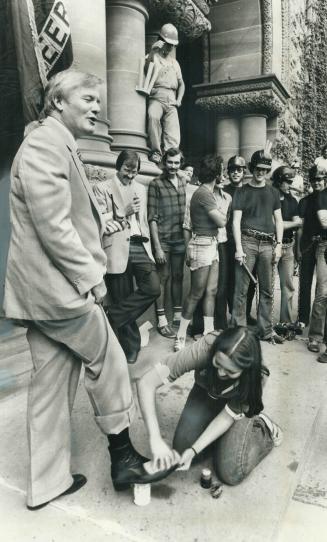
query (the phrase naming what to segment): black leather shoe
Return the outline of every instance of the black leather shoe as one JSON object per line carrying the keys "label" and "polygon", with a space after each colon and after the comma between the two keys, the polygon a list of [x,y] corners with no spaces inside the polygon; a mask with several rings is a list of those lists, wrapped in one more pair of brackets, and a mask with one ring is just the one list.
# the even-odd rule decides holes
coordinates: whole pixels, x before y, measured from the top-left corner
{"label": "black leather shoe", "polygon": [[139,454],[130,443],[128,443],[122,447],[113,450],[109,450],[111,457],[111,475],[114,488],[117,491],[122,491],[128,489],[133,484],[147,484],[159,481],[163,479],[176,469],[178,465],[175,465],[169,469],[151,474],[147,473],[142,464],[151,460]]}
{"label": "black leather shoe", "polygon": [[126,359],[128,364],[134,364],[137,360],[139,352],[139,351],[134,350],[136,351],[133,351],[126,353]]}
{"label": "black leather shoe", "polygon": [[[71,486],[65,491],[53,499],[52,500],[56,498],[74,493],[80,489],[86,484],[87,480],[87,478],[82,474],[74,474],[73,476],[73,480],[74,480]],[[50,503],[52,501],[48,501],[35,506],[31,506],[27,505],[27,509],[33,511],[38,510],[44,507]]]}

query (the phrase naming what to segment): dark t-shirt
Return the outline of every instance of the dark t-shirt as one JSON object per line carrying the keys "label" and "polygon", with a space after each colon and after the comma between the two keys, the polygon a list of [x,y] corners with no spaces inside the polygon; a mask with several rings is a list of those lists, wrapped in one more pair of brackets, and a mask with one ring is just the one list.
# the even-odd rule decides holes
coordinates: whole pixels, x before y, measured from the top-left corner
{"label": "dark t-shirt", "polygon": [[198,235],[212,236],[216,236],[218,232],[218,227],[214,221],[210,218],[209,212],[213,210],[217,209],[217,203],[213,193],[204,185],[202,185],[193,193],[190,204],[190,214],[192,226],[192,232]]}
{"label": "dark t-shirt", "polygon": [[273,234],[275,230],[273,219],[273,215],[274,211],[281,208],[279,193],[275,188],[266,185],[263,187],[254,187],[250,185],[246,185],[239,189],[235,192],[232,204],[233,210],[242,210],[241,229],[252,229],[269,234]]}
{"label": "dark t-shirt", "polygon": [[[298,203],[296,199],[292,195],[288,194],[283,194],[281,201],[281,207],[282,217],[284,221],[291,221],[295,216],[299,216]],[[294,232],[295,234],[296,229],[288,228],[290,229],[285,230],[283,236],[283,242],[287,242],[291,241],[294,237]]]}
{"label": "dark t-shirt", "polygon": [[[229,241],[233,241],[233,227],[232,229],[233,223],[233,214],[231,211],[226,225],[226,229],[227,237]],[[242,184],[241,186],[237,188],[236,186],[231,183],[231,184],[224,186],[224,191],[231,195],[233,201],[234,197],[235,191],[242,188]]]}
{"label": "dark t-shirt", "polygon": [[317,214],[317,210],[327,209],[327,191],[326,189],[320,192],[314,192],[300,200],[299,205],[299,215],[303,220],[303,224],[302,243],[311,242],[312,237],[320,234],[325,231],[322,228],[319,220]]}

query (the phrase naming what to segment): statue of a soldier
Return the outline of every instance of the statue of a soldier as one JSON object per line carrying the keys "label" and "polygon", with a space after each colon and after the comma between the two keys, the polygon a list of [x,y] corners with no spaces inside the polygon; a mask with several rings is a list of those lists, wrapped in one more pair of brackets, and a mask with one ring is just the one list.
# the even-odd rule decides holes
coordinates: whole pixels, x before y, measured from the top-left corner
{"label": "statue of a soldier", "polygon": [[162,152],[172,147],[178,148],[180,143],[180,128],[177,108],[180,107],[185,90],[185,87],[181,72],[180,66],[173,54],[173,50],[178,44],[178,33],[176,27],[169,23],[162,26],[159,34],[161,39],[154,43],[146,59],[146,70],[151,62],[153,62],[156,74],[153,86],[150,93],[148,111],[148,128],[149,142],[151,151],[149,157],[150,160],[156,163],[160,163],[162,158]]}

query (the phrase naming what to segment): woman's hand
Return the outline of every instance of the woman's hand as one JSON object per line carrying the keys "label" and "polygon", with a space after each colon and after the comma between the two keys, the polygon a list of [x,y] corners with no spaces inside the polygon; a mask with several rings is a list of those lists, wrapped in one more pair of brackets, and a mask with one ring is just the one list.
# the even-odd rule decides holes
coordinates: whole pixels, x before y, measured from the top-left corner
{"label": "woman's hand", "polygon": [[188,471],[190,467],[193,459],[195,455],[194,451],[190,448],[187,448],[183,453],[180,462],[180,468],[179,466],[178,470]]}
{"label": "woman's hand", "polygon": [[150,446],[152,454],[151,468],[154,472],[160,470],[166,470],[176,464],[180,463],[181,459],[179,453],[169,447],[161,437],[157,437],[150,440]]}

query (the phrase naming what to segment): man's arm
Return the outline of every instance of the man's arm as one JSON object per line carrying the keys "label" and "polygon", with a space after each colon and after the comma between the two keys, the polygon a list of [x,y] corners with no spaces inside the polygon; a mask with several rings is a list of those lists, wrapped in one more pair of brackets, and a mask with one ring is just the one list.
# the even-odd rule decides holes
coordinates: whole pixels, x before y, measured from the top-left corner
{"label": "man's arm", "polygon": [[298,216],[294,216],[293,215],[292,220],[286,221],[284,219],[283,223],[283,227],[284,231],[288,229],[293,229],[301,226],[302,224],[302,219]]}
{"label": "man's arm", "polygon": [[176,106],[179,107],[181,106],[182,101],[185,91],[185,85],[183,79],[179,79],[179,84],[176,95]]}
{"label": "man's arm", "polygon": [[284,228],[283,227],[283,221],[280,207],[279,209],[275,209],[274,214],[276,233],[276,242],[277,242],[274,253],[274,263],[278,263],[276,262],[280,259],[282,252],[282,241]]}
{"label": "man's arm", "polygon": [[151,221],[149,224],[150,231],[153,245],[154,249],[154,256],[157,263],[160,264],[166,263],[166,257],[164,251],[162,250],[159,238],[158,230],[158,226],[156,221]]}
{"label": "man's arm", "polygon": [[327,229],[327,211],[326,209],[322,209],[317,211],[317,215],[322,228],[325,229]]}
{"label": "man's arm", "polygon": [[240,210],[234,210],[233,213],[233,234],[236,247],[235,259],[241,264],[245,261],[246,256],[243,250],[241,239],[241,229],[242,211]]}
{"label": "man's arm", "polygon": [[209,211],[209,213],[208,213],[210,217],[215,223],[218,227],[223,227],[226,225],[227,221],[226,213],[225,213],[218,209],[216,209]]}

